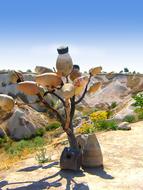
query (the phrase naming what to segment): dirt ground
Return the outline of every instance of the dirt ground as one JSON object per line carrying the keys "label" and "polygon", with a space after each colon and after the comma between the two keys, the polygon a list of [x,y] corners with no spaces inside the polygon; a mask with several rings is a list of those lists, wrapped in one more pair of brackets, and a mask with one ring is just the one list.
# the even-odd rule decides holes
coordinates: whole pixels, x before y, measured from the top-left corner
{"label": "dirt ground", "polygon": [[59,164],[56,159],[58,159],[61,151],[62,147],[55,149],[49,149],[49,151],[53,153],[55,161],[39,166],[34,158],[30,158],[21,162],[17,163],[14,167],[9,170],[0,173],[0,189],[5,190],[40,190],[44,189],[57,190],[143,190],[143,122],[139,122],[131,125],[132,129],[131,131],[111,131],[97,134],[97,137],[100,143],[103,155],[104,161],[104,168],[96,168],[85,170],[87,171],[82,170],[76,173],[69,171],[60,171]]}

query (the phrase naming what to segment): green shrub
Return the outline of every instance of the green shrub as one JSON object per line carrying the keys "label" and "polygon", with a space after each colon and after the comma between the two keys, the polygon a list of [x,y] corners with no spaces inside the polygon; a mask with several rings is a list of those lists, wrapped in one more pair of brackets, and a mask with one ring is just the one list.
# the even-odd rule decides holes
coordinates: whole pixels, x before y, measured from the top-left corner
{"label": "green shrub", "polygon": [[100,120],[102,121],[97,121],[99,122],[95,123],[95,127],[99,130],[117,130],[117,126],[118,128],[116,121],[114,120]]}
{"label": "green shrub", "polygon": [[32,150],[33,148],[33,150],[44,145],[45,143],[44,139],[41,137],[39,136],[32,139],[28,140],[21,140],[17,142],[11,141],[7,143],[6,143],[5,147],[5,151],[9,154],[13,156],[20,156],[23,150],[26,149]]}
{"label": "green shrub", "polygon": [[45,133],[45,129],[43,128],[38,128],[37,130],[36,128],[35,135],[36,136],[43,136]]}
{"label": "green shrub", "polygon": [[136,120],[136,119],[134,115],[126,115],[123,120],[124,121],[131,123],[135,122]]}
{"label": "green shrub", "polygon": [[40,164],[45,163],[51,161],[51,158],[50,157],[46,157],[46,149],[43,147],[39,149],[38,150],[36,154],[35,158],[38,162]]}
{"label": "green shrub", "polygon": [[46,131],[49,131],[54,130],[62,126],[61,125],[59,122],[53,122],[55,123],[51,123],[46,126]]}
{"label": "green shrub", "polygon": [[138,120],[143,120],[143,112],[140,112],[138,115]]}
{"label": "green shrub", "polygon": [[143,112],[143,109],[141,108],[137,108],[133,111],[138,114],[142,112]]}
{"label": "green shrub", "polygon": [[36,137],[34,138],[32,144],[33,142],[33,147],[40,147],[44,145],[45,143],[44,139],[41,137]]}
{"label": "green shrub", "polygon": [[0,137],[0,145],[1,145],[7,142],[8,140],[6,136],[2,137]]}
{"label": "green shrub", "polygon": [[113,108],[117,107],[117,103],[116,102],[112,102],[110,106],[110,109],[115,109]]}
{"label": "green shrub", "polygon": [[93,133],[97,131],[108,130],[117,130],[117,126],[118,128],[116,121],[112,120],[101,120],[93,123],[89,123],[87,122],[83,123],[81,127],[77,129],[77,132],[83,134]]}
{"label": "green shrub", "polygon": [[20,140],[22,141],[10,143],[6,144],[5,149],[8,154],[15,156],[16,155],[20,155],[20,154],[24,148],[25,150],[26,147],[30,147],[28,146],[30,145],[28,141],[24,140]]}
{"label": "green shrub", "polygon": [[140,108],[143,108],[143,94],[139,94],[134,96],[133,97],[134,101],[135,99],[135,103],[133,105]]}

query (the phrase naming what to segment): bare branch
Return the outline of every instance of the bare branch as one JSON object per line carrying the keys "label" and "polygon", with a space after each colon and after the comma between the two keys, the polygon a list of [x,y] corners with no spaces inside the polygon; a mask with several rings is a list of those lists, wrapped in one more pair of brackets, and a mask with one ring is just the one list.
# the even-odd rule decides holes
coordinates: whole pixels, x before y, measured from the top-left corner
{"label": "bare branch", "polygon": [[70,99],[71,103],[71,107],[70,118],[70,128],[73,133],[73,127],[72,123],[75,111],[75,96],[74,96]]}
{"label": "bare branch", "polygon": [[90,82],[92,75],[91,77],[91,73],[89,77],[89,78],[84,91],[81,97],[76,101],[75,100],[75,104],[77,104],[81,102],[85,96],[86,92],[87,94],[87,89]]}
{"label": "bare branch", "polygon": [[45,97],[47,94],[52,94],[59,99],[60,99],[60,100],[63,104],[64,107],[66,107],[65,102],[60,96],[53,91],[46,91],[44,94]]}
{"label": "bare branch", "polygon": [[29,105],[35,104],[40,102],[40,100],[36,100],[36,101],[28,103],[25,103],[21,102],[23,103],[16,101],[15,100],[15,105],[21,106],[26,105],[31,106]]}
{"label": "bare branch", "polygon": [[47,108],[48,108],[54,112],[56,114],[57,118],[59,118],[60,121],[62,125],[62,127],[64,127],[64,123],[65,123],[63,118],[56,109],[53,108],[43,97],[39,94],[37,94],[38,97],[43,104],[47,106]]}

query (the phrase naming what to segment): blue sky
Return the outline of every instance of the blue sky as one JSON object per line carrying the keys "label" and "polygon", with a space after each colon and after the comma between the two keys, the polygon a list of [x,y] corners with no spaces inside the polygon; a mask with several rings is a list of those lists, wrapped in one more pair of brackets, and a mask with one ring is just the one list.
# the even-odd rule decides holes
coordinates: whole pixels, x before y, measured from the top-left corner
{"label": "blue sky", "polygon": [[82,70],[87,70],[91,67],[102,65],[104,70],[109,71],[119,71],[125,67],[128,67],[131,71],[135,70],[143,73],[143,0],[0,0],[0,69],[11,69],[24,70],[31,69],[33,70],[36,65],[41,65],[49,67],[55,66],[57,55],[56,48],[61,45],[68,45],[70,50],[71,55],[75,64],[79,64]]}

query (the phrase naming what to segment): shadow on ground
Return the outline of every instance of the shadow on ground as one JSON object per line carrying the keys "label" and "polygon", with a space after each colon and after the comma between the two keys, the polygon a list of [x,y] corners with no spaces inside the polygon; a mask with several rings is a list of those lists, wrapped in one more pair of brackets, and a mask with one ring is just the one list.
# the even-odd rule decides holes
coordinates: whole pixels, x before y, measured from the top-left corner
{"label": "shadow on ground", "polygon": [[[0,189],[5,186],[7,187],[7,190],[38,190],[49,189],[52,187],[58,188],[59,189],[63,187],[62,180],[64,179],[66,180],[66,184],[64,188],[66,190],[70,190],[72,185],[72,189],[75,190],[89,190],[89,188],[86,182],[78,183],[73,179],[76,178],[85,176],[85,172],[89,173],[92,175],[100,176],[101,178],[108,179],[113,179],[113,177],[105,172],[104,169],[105,168],[92,168],[90,169],[86,169],[76,172],[68,170],[61,170],[56,173],[52,175],[39,180],[40,181],[32,181],[16,182],[8,183],[8,181],[4,181],[6,180],[0,182]],[[30,172],[39,169],[39,168],[46,169],[50,168],[56,165],[58,165],[58,162],[54,162],[46,166],[35,166],[24,168],[20,170],[17,171],[19,172]],[[8,188],[8,185],[16,185],[23,185],[24,186],[12,188]],[[47,181],[51,179],[55,180],[53,182],[49,182]],[[56,178],[56,180],[53,179]]]}
{"label": "shadow on ground", "polygon": [[49,165],[45,166],[37,165],[39,166],[33,166],[25,168],[18,170],[18,172],[31,172],[41,168],[43,169],[47,169],[59,164],[58,162],[55,162],[51,163]]}

